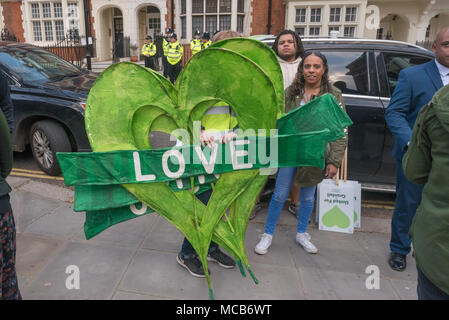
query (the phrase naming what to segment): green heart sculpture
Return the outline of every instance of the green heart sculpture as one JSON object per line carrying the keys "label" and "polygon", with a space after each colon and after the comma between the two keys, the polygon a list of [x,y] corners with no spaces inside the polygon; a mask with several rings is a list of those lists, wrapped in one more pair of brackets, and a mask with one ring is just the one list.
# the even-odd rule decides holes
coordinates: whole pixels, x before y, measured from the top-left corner
{"label": "green heart sculpture", "polygon": [[[100,75],[90,93],[86,105],[86,130],[93,152],[144,149],[150,149],[149,131],[159,131],[170,133],[175,129],[182,128],[188,130],[191,140],[193,133],[193,121],[200,120],[206,110],[221,100],[233,107],[240,129],[264,129],[268,132],[276,126],[276,118],[280,115],[283,108],[283,87],[274,84],[273,79],[282,79],[282,74],[274,53],[268,48],[260,47],[256,41],[244,39],[249,48],[255,48],[271,59],[261,62],[269,71],[269,75],[257,64],[242,53],[226,49],[226,46],[232,46],[234,42],[229,40],[201,52],[192,57],[179,76],[175,86],[158,74],[132,63],[122,63],[111,66]],[[179,229],[194,247],[204,267],[211,298],[213,297],[207,263],[207,254],[212,237],[238,260],[241,260],[252,274],[244,249],[243,242],[249,215],[256,198],[268,177],[259,175],[259,170],[247,170],[221,174],[206,207],[189,191],[173,192],[171,188],[164,183],[128,184],[122,186],[140,200],[156,211]],[[223,214],[232,206],[228,222],[222,220]],[[252,50],[247,50],[246,54],[255,55]]]}
{"label": "green heart sculpture", "polygon": [[325,213],[322,219],[323,224],[328,227],[330,228],[336,226],[342,229],[347,229],[350,225],[350,220],[347,216],[338,206],[335,206]]}

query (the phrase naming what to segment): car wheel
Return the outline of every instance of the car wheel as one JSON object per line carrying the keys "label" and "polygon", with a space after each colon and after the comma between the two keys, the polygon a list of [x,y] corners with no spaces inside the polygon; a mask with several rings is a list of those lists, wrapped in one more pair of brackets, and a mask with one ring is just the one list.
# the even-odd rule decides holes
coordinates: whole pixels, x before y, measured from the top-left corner
{"label": "car wheel", "polygon": [[71,152],[71,145],[67,134],[60,124],[51,120],[37,121],[31,128],[30,133],[30,142],[33,156],[42,171],[43,171],[49,175],[54,176],[59,175],[61,171],[56,155],[56,152]]}

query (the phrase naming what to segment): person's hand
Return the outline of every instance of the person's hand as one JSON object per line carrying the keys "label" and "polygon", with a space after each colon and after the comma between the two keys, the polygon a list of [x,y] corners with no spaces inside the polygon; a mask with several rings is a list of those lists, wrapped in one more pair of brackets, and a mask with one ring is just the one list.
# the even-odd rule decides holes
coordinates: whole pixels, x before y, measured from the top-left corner
{"label": "person's hand", "polygon": [[232,139],[237,137],[237,134],[235,132],[231,131],[225,134],[225,135],[221,137],[220,142],[221,144],[226,143],[232,140]]}
{"label": "person's hand", "polygon": [[329,179],[333,178],[337,173],[338,169],[336,166],[330,163],[326,166],[325,171],[325,177]]}
{"label": "person's hand", "polygon": [[200,139],[202,146],[205,147],[205,142],[207,146],[211,148],[215,145],[214,141],[214,137],[207,132],[208,131],[202,130],[201,132]]}

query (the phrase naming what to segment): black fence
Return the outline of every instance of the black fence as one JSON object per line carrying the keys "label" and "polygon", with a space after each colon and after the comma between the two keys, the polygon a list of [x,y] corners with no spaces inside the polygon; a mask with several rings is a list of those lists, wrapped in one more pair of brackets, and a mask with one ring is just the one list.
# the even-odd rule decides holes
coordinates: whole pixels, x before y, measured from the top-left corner
{"label": "black fence", "polygon": [[[79,67],[86,67],[85,62],[86,54],[88,49],[85,42],[87,38],[83,37],[80,37],[76,29],[75,32],[68,32],[66,36],[61,40],[54,44],[41,46],[40,47],[45,49],[53,53],[66,60]],[[89,43],[89,48],[91,52],[91,57],[96,57],[96,47],[95,38],[92,38],[92,44]]]}
{"label": "black fence", "polygon": [[10,33],[7,29],[4,28],[1,32],[0,35],[0,39],[3,41],[17,41],[17,39],[14,34]]}

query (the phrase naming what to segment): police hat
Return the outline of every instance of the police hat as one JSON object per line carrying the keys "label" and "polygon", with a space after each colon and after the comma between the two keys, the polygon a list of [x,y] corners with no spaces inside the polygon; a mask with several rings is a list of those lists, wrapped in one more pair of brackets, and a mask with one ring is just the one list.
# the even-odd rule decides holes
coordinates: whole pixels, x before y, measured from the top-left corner
{"label": "police hat", "polygon": [[203,39],[208,39],[209,41],[210,37],[210,36],[208,32],[204,32],[202,36]]}
{"label": "police hat", "polygon": [[194,34],[196,36],[197,35],[201,35],[200,31],[198,30],[196,30]]}
{"label": "police hat", "polygon": [[152,37],[149,35],[147,35],[145,39],[146,40],[152,40]]}
{"label": "police hat", "polygon": [[174,32],[173,29],[169,28],[167,30],[167,34],[172,34]]}
{"label": "police hat", "polygon": [[176,33],[172,33],[170,37],[176,39],[177,41],[177,37]]}

